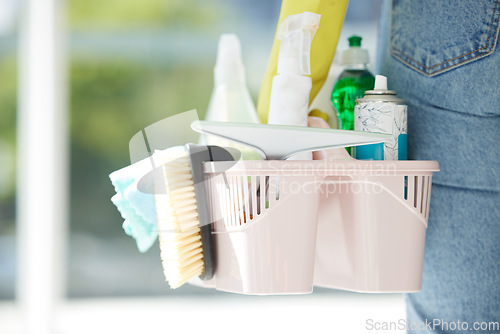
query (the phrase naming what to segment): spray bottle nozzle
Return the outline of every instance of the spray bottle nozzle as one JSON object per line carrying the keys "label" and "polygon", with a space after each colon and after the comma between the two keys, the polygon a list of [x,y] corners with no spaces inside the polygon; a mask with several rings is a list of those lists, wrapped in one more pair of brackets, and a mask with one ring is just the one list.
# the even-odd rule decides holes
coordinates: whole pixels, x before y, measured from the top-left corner
{"label": "spray bottle nozzle", "polygon": [[374,90],[387,90],[387,77],[380,75],[376,75],[375,82]]}
{"label": "spray bottle nozzle", "polygon": [[234,34],[222,34],[219,39],[217,56],[216,60],[216,64],[214,68],[214,78],[216,86],[223,84],[245,84],[245,73],[242,59],[240,39]]}
{"label": "spray bottle nozzle", "polygon": [[280,49],[280,53],[289,57],[298,57],[300,70],[301,74],[306,75],[311,75],[310,62],[310,55],[311,43],[315,33],[319,26],[321,15],[310,12],[302,12],[304,13],[289,16],[283,21],[279,29],[277,37],[281,42]]}

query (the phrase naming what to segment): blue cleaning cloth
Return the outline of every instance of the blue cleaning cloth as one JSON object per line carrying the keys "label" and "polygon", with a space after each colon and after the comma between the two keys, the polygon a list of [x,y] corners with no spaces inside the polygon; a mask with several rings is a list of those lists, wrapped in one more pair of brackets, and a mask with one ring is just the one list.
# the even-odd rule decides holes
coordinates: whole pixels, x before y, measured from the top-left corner
{"label": "blue cleaning cloth", "polygon": [[116,192],[111,200],[125,220],[122,226],[126,234],[134,238],[137,244],[139,252],[145,252],[150,249],[158,237],[156,212],[155,205],[154,194],[150,194],[139,191],[137,185],[141,178],[153,169],[151,158],[147,158],[138,162],[114,172],[109,175]]}

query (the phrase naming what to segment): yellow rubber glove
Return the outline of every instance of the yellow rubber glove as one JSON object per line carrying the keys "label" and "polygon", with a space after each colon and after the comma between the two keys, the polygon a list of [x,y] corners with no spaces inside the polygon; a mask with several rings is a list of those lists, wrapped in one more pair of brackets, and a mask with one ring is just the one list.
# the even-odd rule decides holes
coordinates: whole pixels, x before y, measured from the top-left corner
{"label": "yellow rubber glove", "polygon": [[[278,29],[284,19],[290,15],[298,14],[307,11],[319,14],[321,15],[320,25],[315,35],[311,45],[311,70],[312,86],[309,103],[310,104],[322,86],[327,77],[335,52],[347,7],[348,0],[283,0],[277,28]],[[273,77],[277,74],[277,64],[280,42],[275,36],[267,69],[260,91],[257,108],[259,117],[262,123],[267,123],[271,90]]]}

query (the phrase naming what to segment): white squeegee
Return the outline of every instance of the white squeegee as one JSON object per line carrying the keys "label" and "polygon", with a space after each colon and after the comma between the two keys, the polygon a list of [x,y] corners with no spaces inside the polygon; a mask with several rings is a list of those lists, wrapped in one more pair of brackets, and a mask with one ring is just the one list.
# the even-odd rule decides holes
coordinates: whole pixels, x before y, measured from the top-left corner
{"label": "white squeegee", "polygon": [[380,143],[390,139],[391,134],[373,133],[359,131],[293,126],[224,122],[194,121],[191,126],[194,131],[205,134],[217,136],[250,146],[258,150],[264,159],[273,160],[282,160],[298,153],[334,148],[352,146]]}

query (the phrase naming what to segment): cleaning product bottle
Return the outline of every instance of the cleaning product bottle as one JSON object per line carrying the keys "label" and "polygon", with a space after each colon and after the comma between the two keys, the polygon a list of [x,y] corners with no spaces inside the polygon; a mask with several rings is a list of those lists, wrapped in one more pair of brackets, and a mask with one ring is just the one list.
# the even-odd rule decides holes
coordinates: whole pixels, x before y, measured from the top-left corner
{"label": "cleaning product bottle", "polygon": [[391,134],[391,138],[385,141],[384,143],[359,146],[355,148],[355,157],[359,160],[407,160],[407,106],[404,100],[397,97],[395,91],[387,89],[387,78],[381,75],[377,75],[375,81],[375,86],[373,89],[366,91],[364,97],[356,100],[355,113],[355,130]]}
{"label": "cleaning product bottle", "polygon": [[[348,3],[348,0],[281,0],[281,7],[276,32],[276,37],[282,23],[288,16],[306,11],[316,13],[321,15],[321,29],[317,31],[314,37],[315,42],[311,46],[311,77],[313,82],[311,90],[309,103],[311,104],[318,93],[328,75],[329,66],[332,62],[340,35]],[[261,122],[266,123],[268,118],[272,81],[277,72],[277,66],[280,48],[280,42],[278,38],[274,38],[268,63],[264,77],[262,82],[258,99],[257,109]],[[331,93],[331,88],[328,94],[328,103],[330,103]]]}
{"label": "cleaning product bottle", "polygon": [[[312,85],[312,79],[306,75],[311,75],[310,64],[310,53],[311,43],[315,33],[319,26],[320,16],[321,15],[309,12],[302,12],[304,13],[289,16],[283,21],[278,31],[277,38],[281,41],[277,69],[277,74],[273,79],[270,98],[268,124],[308,126],[308,115],[309,97]],[[293,159],[300,160],[308,160],[312,159],[311,153],[305,153],[293,157]]]}
{"label": "cleaning product bottle", "polygon": [[[241,45],[238,37],[234,34],[222,34],[219,40],[217,57],[214,69],[214,87],[207,112],[205,118],[206,121],[229,122],[254,123],[259,123],[255,107],[246,84],[245,71],[242,60],[241,51]],[[200,140],[200,144],[216,145],[226,147],[232,147],[240,151],[244,160],[249,160],[260,159],[260,154],[248,146],[236,144],[226,140],[212,136],[202,136]]]}
{"label": "cleaning product bottle", "polygon": [[[339,129],[350,130],[354,130],[354,110],[357,99],[363,97],[365,91],[373,88],[375,82],[375,78],[368,70],[369,57],[367,49],[361,49],[361,37],[354,35],[348,38],[349,44],[349,48],[343,51],[341,59],[341,64],[345,66],[344,70],[340,75],[332,91],[331,100],[337,111]],[[351,153],[351,148],[349,147],[347,152]]]}
{"label": "cleaning product bottle", "polygon": [[325,81],[323,85],[311,103],[309,107],[309,117],[318,117],[326,121],[331,128],[337,129],[338,127],[337,112],[332,103],[331,102],[331,93],[337,76],[332,76],[329,74]]}

